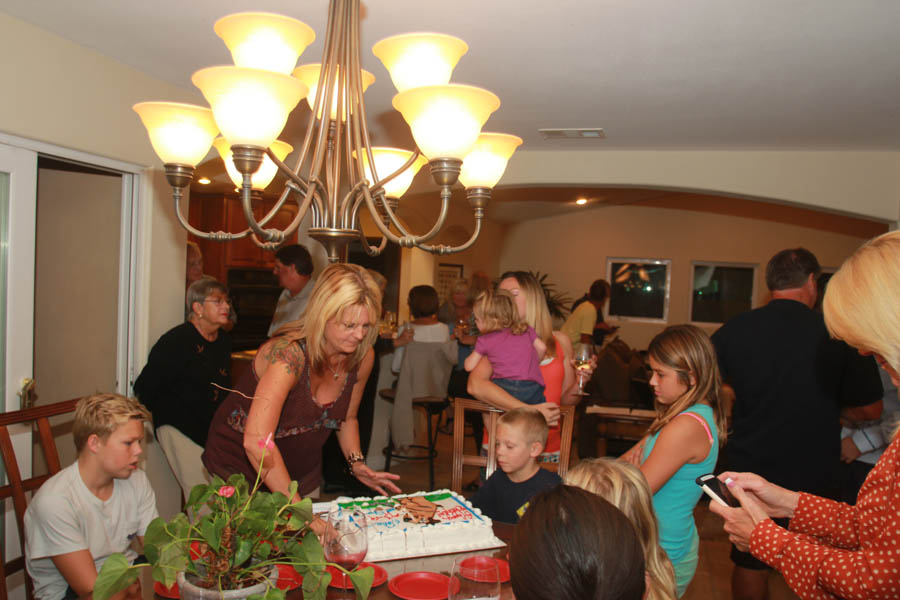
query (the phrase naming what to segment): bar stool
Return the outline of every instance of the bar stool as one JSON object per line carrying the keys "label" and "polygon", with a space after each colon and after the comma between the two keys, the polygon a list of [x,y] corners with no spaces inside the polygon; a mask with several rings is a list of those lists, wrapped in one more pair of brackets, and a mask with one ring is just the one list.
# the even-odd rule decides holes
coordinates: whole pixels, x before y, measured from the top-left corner
{"label": "bar stool", "polygon": [[[434,490],[434,460],[437,456],[436,445],[441,417],[449,404],[448,398],[435,396],[425,396],[412,399],[413,408],[420,408],[425,412],[426,420],[427,445],[412,444],[408,447],[420,449],[427,451],[421,456],[396,455],[392,437],[388,446],[384,451],[385,455],[385,470],[389,472],[392,458],[402,458],[408,460],[427,460],[429,468],[429,491]],[[379,391],[380,396],[389,402],[393,402],[396,395],[396,390],[391,388]],[[438,417],[438,426],[432,427],[432,419],[436,414]]]}

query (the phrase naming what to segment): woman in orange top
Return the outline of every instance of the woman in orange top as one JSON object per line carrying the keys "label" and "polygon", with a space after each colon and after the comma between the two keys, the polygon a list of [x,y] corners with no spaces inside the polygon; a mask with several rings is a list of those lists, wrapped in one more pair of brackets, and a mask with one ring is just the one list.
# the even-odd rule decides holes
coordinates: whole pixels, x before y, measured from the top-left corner
{"label": "woman in orange top", "polygon": [[[573,352],[571,342],[565,334],[552,330],[552,321],[541,285],[531,273],[523,271],[512,271],[503,274],[498,288],[508,291],[514,298],[520,315],[536,332],[547,348],[540,369],[546,387],[544,391],[546,403],[536,405],[527,405],[511,396],[490,380],[492,372],[490,362],[483,359],[470,374],[468,382],[468,392],[477,399],[506,410],[526,406],[538,409],[544,416],[551,427],[541,462],[558,462],[560,446],[559,405],[575,405],[581,400],[572,362]],[[586,371],[586,376],[590,378],[590,371]]]}

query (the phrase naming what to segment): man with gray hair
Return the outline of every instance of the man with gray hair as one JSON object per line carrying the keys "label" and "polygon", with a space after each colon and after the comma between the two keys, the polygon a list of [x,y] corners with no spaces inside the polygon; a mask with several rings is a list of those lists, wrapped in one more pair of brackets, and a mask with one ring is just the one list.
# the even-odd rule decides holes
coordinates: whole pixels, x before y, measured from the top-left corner
{"label": "man with gray hair", "polygon": [[[880,414],[882,389],[875,361],[870,357],[863,357],[844,343],[830,338],[821,314],[812,310],[817,298],[817,279],[821,270],[816,257],[804,247],[779,251],[769,262],[766,269],[766,283],[771,292],[771,301],[764,306],[732,318],[712,335],[726,392],[733,391],[733,425],[725,450],[728,470],[753,472],[780,486],[828,497],[834,497],[841,449],[839,418],[853,421],[873,419]],[[736,600],[767,598],[767,565],[733,547],[732,597]]]}
{"label": "man with gray hair", "polygon": [[281,247],[276,253],[274,271],[280,286],[284,289],[279,297],[268,333],[270,337],[279,329],[286,324],[299,319],[304,312],[315,283],[312,279],[313,264],[310,253],[304,246],[297,244]]}

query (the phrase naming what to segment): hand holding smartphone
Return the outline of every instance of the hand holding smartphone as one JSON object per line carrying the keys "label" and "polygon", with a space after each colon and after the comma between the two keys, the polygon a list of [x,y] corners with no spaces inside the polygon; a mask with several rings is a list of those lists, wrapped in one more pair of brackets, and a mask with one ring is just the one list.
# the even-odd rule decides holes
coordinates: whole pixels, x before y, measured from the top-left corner
{"label": "hand holding smartphone", "polygon": [[740,503],[732,494],[728,487],[713,474],[706,474],[699,477],[695,480],[697,485],[712,499],[727,507],[741,507]]}

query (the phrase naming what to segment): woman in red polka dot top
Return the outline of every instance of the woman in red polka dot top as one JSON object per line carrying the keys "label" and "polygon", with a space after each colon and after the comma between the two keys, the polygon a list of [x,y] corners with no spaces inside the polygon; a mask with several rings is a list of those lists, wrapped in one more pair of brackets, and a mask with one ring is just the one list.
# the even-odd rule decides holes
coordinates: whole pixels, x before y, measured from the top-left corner
{"label": "woman in red polka dot top", "polygon": [[[750,473],[724,473],[720,475],[743,506],[734,509],[711,503],[711,509],[725,518],[725,529],[734,543],[781,572],[790,587],[803,599],[867,599],[900,598],[900,437],[895,429],[892,441],[864,482],[854,506],[784,489]],[[870,240],[853,254],[830,280],[824,302],[825,321],[831,334],[853,346],[863,354],[873,354],[895,383],[900,381],[900,310],[896,302],[900,294],[900,230]],[[777,526],[769,517],[790,517],[789,530]]]}

